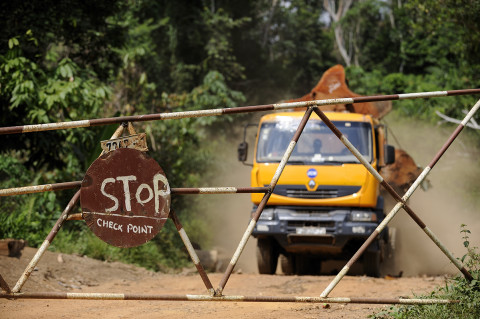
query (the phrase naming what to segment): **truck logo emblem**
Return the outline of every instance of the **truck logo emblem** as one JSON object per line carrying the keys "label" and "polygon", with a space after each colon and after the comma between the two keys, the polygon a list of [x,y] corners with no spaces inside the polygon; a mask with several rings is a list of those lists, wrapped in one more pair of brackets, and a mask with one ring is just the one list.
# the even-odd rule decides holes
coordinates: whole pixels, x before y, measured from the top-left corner
{"label": "truck logo emblem", "polygon": [[307,172],[307,176],[310,178],[315,178],[317,175],[317,170],[313,168],[309,169]]}
{"label": "truck logo emblem", "polygon": [[308,184],[309,188],[313,189],[314,188],[316,184],[314,180],[313,179],[309,181]]}

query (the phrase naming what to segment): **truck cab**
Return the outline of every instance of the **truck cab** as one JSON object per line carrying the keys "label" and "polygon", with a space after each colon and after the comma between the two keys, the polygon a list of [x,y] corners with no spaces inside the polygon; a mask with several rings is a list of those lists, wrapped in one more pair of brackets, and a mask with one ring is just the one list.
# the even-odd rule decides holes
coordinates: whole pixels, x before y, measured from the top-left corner
{"label": "truck cab", "polygon": [[[257,238],[257,259],[259,272],[263,274],[274,274],[280,257],[282,271],[286,274],[314,274],[320,271],[321,262],[333,259],[348,260],[384,218],[383,200],[379,192],[379,183],[319,118],[316,114],[312,114],[276,186],[253,231],[253,236]],[[268,186],[305,112],[284,112],[265,115],[260,121],[258,127],[251,178],[251,187],[263,187]],[[327,116],[369,162],[376,169],[393,162],[394,152],[392,147],[387,146],[383,127],[371,116],[362,114],[327,112]],[[364,271],[367,275],[379,276],[384,247],[388,238],[383,233],[379,239],[372,243],[363,256]],[[253,212],[263,197],[263,194],[252,194]]]}

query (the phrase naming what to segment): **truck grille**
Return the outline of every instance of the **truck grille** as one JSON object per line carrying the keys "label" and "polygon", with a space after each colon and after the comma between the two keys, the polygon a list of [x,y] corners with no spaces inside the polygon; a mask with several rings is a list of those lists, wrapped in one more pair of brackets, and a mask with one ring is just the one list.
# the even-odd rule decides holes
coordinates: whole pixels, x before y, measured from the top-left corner
{"label": "truck grille", "polygon": [[288,221],[287,226],[288,227],[295,227],[293,228],[302,227],[321,227],[330,228],[335,227],[335,222],[333,221]]}
{"label": "truck grille", "polygon": [[288,197],[303,198],[333,198],[338,197],[338,190],[334,189],[322,189],[314,191],[303,190],[295,189],[287,189],[286,192],[286,196]]}
{"label": "truck grille", "polygon": [[323,185],[319,185],[316,190],[310,191],[303,185],[277,185],[273,193],[278,195],[283,196],[294,198],[315,199],[324,199],[340,197],[351,195],[359,191],[362,188],[359,186],[339,186]]}

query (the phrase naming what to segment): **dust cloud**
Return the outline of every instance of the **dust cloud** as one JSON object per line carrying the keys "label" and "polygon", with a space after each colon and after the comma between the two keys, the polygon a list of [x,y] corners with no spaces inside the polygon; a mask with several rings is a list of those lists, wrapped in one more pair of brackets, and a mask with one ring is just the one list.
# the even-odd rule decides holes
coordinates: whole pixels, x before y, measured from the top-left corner
{"label": "dust cloud", "polygon": [[[479,149],[472,139],[472,134],[467,127],[455,141],[431,171],[428,177],[432,187],[426,191],[419,188],[412,196],[409,201],[409,205],[455,257],[460,258],[466,253],[463,243],[460,224],[466,224],[471,233],[470,240],[472,246],[479,246],[480,236],[480,215],[478,211],[480,184]],[[458,270],[411,218],[401,209],[392,221],[391,226],[396,228],[396,247],[394,258],[387,263],[387,269],[391,274],[396,274],[403,270],[405,276],[422,275],[457,274]],[[416,120],[402,118],[394,113],[388,115],[385,119],[390,128],[389,143],[406,150],[414,159],[418,166],[426,167],[454,130],[455,126],[443,124],[435,125]],[[387,213],[393,208],[394,200],[388,200]]]}
{"label": "dust cloud", "polygon": [[[480,202],[480,185],[479,148],[471,137],[472,133],[466,128],[436,165],[428,177],[432,187],[427,192],[419,188],[411,197],[409,204],[414,211],[453,254],[458,259],[466,253],[463,243],[460,225],[465,223],[471,232],[470,241],[472,246],[480,246],[480,214],[477,207]],[[385,272],[394,275],[402,271],[404,276],[454,274],[459,273],[449,260],[408,215],[405,211],[400,210],[392,221],[390,227],[396,227],[395,256],[387,261]],[[213,243],[212,248],[217,249],[224,263],[228,263],[248,225],[252,206],[249,193],[232,195],[207,195],[208,216],[211,220],[211,228]],[[412,156],[417,164],[425,168],[456,127],[449,125],[435,125],[415,120],[403,118],[392,112],[385,119],[389,129],[389,143],[406,151]],[[215,177],[209,181],[209,186],[225,186],[246,187],[250,186],[250,168],[237,161],[237,145],[242,141],[243,131],[239,129],[235,138],[223,138],[215,148]],[[244,272],[257,272],[255,252],[256,239],[251,237],[235,268]],[[253,154],[253,137],[249,137],[249,163]],[[386,212],[390,211],[395,203],[387,198]]]}
{"label": "dust cloud", "polygon": [[[219,195],[203,195],[208,202],[204,203],[207,207],[208,211],[207,215],[211,221],[212,249],[218,250],[219,262],[218,268],[223,269],[227,266],[236,250],[241,239],[246,230],[251,218],[252,204],[249,194],[223,194]],[[239,143],[243,141],[243,125],[239,124],[233,137],[222,136],[217,138],[213,149],[215,156],[214,162],[212,166],[215,174],[209,182],[209,186],[216,187],[250,187],[250,175],[251,167],[244,165],[237,160],[237,147]],[[240,257],[234,271],[241,271],[245,273],[257,273],[256,250],[256,238],[250,237],[245,248]],[[247,141],[249,144],[249,151],[247,163],[252,163],[254,138],[255,131],[253,128],[249,130]]]}

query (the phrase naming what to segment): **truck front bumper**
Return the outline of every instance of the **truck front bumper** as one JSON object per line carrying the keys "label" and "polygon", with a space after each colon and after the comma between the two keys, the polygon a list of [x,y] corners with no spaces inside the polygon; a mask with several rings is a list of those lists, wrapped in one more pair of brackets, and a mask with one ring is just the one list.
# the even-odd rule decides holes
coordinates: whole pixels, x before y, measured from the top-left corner
{"label": "truck front bumper", "polygon": [[[332,259],[343,259],[346,255],[350,255],[358,249],[378,225],[378,221],[352,221],[352,212],[362,212],[374,213],[372,209],[346,208],[325,208],[319,209],[285,208],[266,208],[252,233],[254,237],[263,238],[269,237],[275,239],[282,251],[289,253],[321,254]],[[370,245],[369,250],[375,250],[379,249],[376,241]]]}

